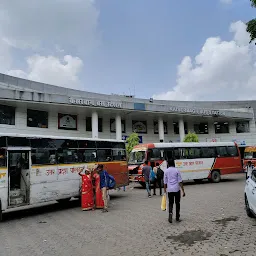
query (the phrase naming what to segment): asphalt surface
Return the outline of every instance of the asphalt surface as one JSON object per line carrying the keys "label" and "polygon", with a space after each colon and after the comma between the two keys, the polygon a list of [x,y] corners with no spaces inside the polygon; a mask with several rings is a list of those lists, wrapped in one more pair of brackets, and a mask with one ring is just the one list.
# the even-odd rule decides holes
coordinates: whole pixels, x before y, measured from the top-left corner
{"label": "asphalt surface", "polygon": [[146,191],[139,186],[132,184],[127,188],[126,192],[120,191],[111,194],[110,210],[107,214],[97,210],[88,212],[81,211],[78,201],[72,201],[62,207],[58,204],[25,211],[12,213],[4,216],[4,220],[0,225],[0,256],[37,256],[41,255],[50,256],[54,255],[69,256],[85,256],[97,255],[101,256],[130,255],[136,256],[167,255],[219,255],[223,256],[232,255],[241,255],[252,256],[256,255],[256,219],[250,219],[246,214],[244,208],[244,188],[245,182],[243,174],[227,176],[221,183],[213,184],[206,182],[199,184],[191,182],[185,184],[186,197],[181,200],[181,214],[182,222],[170,224],[167,220],[167,213],[160,210],[160,195],[147,199]]}

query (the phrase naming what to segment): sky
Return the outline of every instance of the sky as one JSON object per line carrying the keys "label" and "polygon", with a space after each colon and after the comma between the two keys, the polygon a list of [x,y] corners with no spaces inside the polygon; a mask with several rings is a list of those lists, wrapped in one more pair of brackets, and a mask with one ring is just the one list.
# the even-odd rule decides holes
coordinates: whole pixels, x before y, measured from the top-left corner
{"label": "sky", "polygon": [[249,43],[250,39],[246,31],[245,23],[256,16],[256,9],[251,8],[249,0],[206,0],[188,1],[166,0],[132,0],[128,1],[112,0],[11,0],[0,0],[0,72],[15,76],[45,83],[99,93],[135,95],[140,98],[151,98],[165,100],[243,100],[256,99],[256,46]]}

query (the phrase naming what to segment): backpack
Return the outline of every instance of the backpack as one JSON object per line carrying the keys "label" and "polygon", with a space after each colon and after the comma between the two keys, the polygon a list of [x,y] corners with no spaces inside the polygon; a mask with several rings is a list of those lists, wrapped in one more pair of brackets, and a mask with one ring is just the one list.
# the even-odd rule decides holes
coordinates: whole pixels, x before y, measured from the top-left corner
{"label": "backpack", "polygon": [[157,178],[162,180],[164,176],[164,171],[159,167],[158,166],[157,173]]}
{"label": "backpack", "polygon": [[156,178],[155,172],[154,172],[152,168],[150,170],[150,181],[154,181]]}
{"label": "backpack", "polygon": [[108,188],[111,189],[115,188],[116,184],[116,182],[113,176],[108,174]]}

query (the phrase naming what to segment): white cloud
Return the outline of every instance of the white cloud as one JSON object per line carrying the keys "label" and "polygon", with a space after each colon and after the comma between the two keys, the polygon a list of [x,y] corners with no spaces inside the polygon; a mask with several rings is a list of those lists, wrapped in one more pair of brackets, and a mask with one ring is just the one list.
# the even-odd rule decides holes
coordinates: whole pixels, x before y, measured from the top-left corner
{"label": "white cloud", "polygon": [[32,0],[21,0],[2,0],[0,3],[0,72],[37,81],[63,86],[75,88],[81,88],[79,81],[79,73],[83,67],[83,62],[82,58],[86,58],[87,54],[91,52],[99,44],[99,34],[97,29],[99,13],[93,0],[54,0],[50,1]]}
{"label": "white cloud", "polygon": [[76,89],[81,87],[79,80],[78,75],[81,70],[83,66],[83,62],[80,58],[67,55],[62,59],[57,58],[53,56],[49,56],[47,57],[38,55],[34,55],[27,59],[28,68],[28,72],[24,72],[23,70],[12,70],[7,73],[11,75],[35,81],[57,85],[72,88],[76,88]]}
{"label": "white cloud", "polygon": [[189,56],[185,56],[178,67],[176,85],[170,91],[152,96],[156,99],[175,100],[224,100],[247,99],[256,98],[255,94],[256,92],[256,81],[255,48],[253,45],[249,45],[249,36],[246,30],[246,26],[242,21],[238,21],[230,25],[230,32],[233,33],[233,39],[230,41],[224,41],[217,37],[208,38],[202,48],[200,53],[193,59]]}

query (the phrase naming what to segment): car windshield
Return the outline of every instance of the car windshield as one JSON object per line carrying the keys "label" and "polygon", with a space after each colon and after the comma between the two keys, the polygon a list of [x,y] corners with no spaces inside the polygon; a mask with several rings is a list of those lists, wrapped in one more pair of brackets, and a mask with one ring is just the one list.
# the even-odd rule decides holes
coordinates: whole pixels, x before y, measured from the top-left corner
{"label": "car windshield", "polygon": [[139,164],[143,163],[145,159],[146,153],[145,151],[134,151],[130,153],[129,162],[129,164]]}

